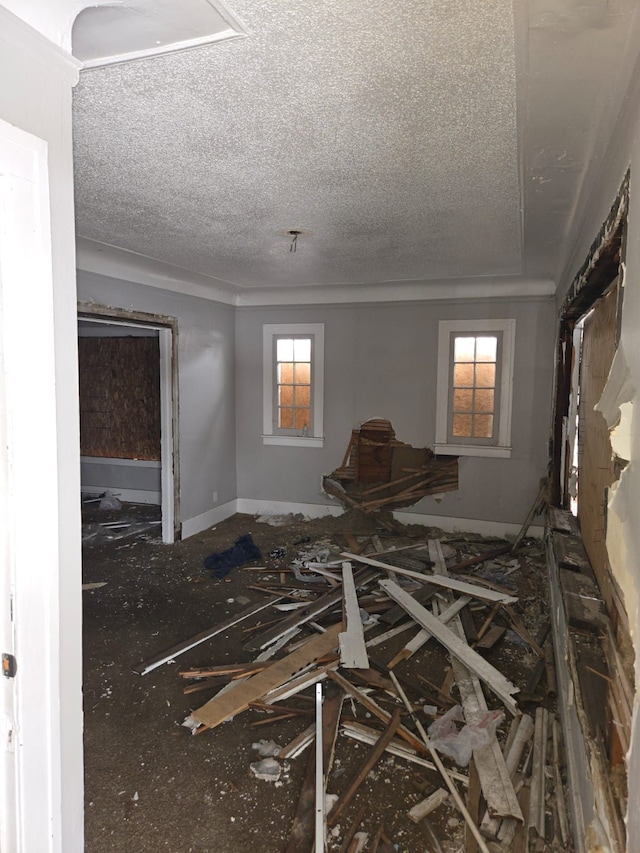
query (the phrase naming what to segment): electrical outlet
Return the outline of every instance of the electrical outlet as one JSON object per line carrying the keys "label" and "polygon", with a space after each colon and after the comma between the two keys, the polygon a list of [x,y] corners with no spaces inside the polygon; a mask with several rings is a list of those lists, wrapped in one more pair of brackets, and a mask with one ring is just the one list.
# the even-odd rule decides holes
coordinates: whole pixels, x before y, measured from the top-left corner
{"label": "electrical outlet", "polygon": [[213,502],[214,503],[216,503],[218,499],[218,495],[217,491],[214,491],[212,496]]}

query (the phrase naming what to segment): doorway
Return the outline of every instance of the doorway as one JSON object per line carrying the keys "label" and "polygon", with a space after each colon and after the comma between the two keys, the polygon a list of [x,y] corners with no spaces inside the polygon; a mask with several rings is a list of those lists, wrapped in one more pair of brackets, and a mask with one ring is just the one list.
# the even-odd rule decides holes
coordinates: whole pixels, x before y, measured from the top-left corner
{"label": "doorway", "polygon": [[[116,505],[120,499],[132,503],[160,505],[162,542],[169,545],[180,537],[178,488],[177,325],[171,318],[80,305],[78,319],[80,372],[83,493],[102,495]],[[98,407],[91,395],[102,394]],[[83,369],[88,375],[83,390]]]}

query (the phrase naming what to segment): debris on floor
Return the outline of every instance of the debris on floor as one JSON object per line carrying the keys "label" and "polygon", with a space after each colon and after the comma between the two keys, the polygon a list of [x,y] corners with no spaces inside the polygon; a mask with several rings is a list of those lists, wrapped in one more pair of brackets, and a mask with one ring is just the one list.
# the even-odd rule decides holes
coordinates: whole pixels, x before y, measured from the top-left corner
{"label": "debris on floor", "polygon": [[[262,759],[248,763],[253,777],[280,785],[295,813],[280,848],[288,853],[312,849],[319,838],[327,851],[392,850],[410,853],[419,849],[454,851],[567,850],[571,847],[562,782],[561,744],[557,720],[541,543],[519,536],[518,545],[472,536],[396,527],[393,533],[378,527],[365,536],[345,530],[290,549],[289,543],[267,552],[278,565],[250,566],[262,553],[249,534],[237,539],[254,547],[241,572],[247,588],[269,597],[135,666],[141,676],[197,648],[202,664],[181,667],[178,674],[185,695],[198,694],[192,708],[185,699],[183,725],[196,736],[233,738],[233,732],[268,728],[273,737],[250,744]],[[224,657],[204,641],[223,635],[229,639]],[[299,790],[292,788],[296,764]],[[283,603],[296,606],[291,610],[278,609]],[[287,561],[280,550],[294,554]]]}

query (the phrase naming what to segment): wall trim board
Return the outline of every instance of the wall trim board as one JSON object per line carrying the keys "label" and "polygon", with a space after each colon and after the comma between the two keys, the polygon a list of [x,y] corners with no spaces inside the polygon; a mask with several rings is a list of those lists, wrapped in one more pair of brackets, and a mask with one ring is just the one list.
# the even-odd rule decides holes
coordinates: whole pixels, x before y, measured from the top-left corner
{"label": "wall trim board", "polygon": [[93,485],[81,488],[84,496],[92,495],[96,497],[100,496],[108,492],[122,501],[127,503],[150,504],[161,506],[162,501],[161,491],[156,491],[136,489],[123,489],[111,486],[107,487],[103,487]]}
{"label": "wall trim board", "polygon": [[559,579],[559,571],[550,536],[547,541],[547,557],[549,572],[552,634],[559,693],[558,709],[562,726],[567,768],[569,799],[569,808],[573,831],[573,839],[578,853],[586,853],[585,836],[587,824],[592,822],[595,809],[593,784],[587,758],[583,735],[574,700],[575,689],[567,663],[569,652],[567,636],[567,626]]}
{"label": "wall trim board", "polygon": [[[394,511],[392,516],[404,524],[419,524],[431,527],[438,527],[448,533],[465,532],[470,532],[488,536],[504,537],[517,535],[520,531],[522,525],[505,522],[496,522],[478,519],[449,517],[449,516],[426,515],[402,511]],[[532,526],[528,528],[527,537],[542,539],[544,535],[544,526]]]}
{"label": "wall trim board", "polygon": [[103,457],[81,456],[80,460],[82,464],[94,464],[119,465],[129,467],[134,467],[161,468],[161,461],[157,460],[149,460]]}
{"label": "wall trim board", "polygon": [[227,518],[239,512],[237,506],[238,502],[237,499],[215,507],[197,516],[187,519],[182,522],[182,540],[186,539],[223,521]]}
{"label": "wall trim board", "polygon": [[[182,527],[182,538],[185,539],[210,527],[237,513],[252,515],[272,515],[301,514],[314,518],[329,516],[338,517],[344,513],[343,508],[334,505],[301,503],[242,498],[237,499],[214,508],[200,515],[184,521]],[[489,536],[498,536],[517,535],[521,526],[517,524],[485,521],[474,519],[427,515],[399,511],[392,513],[396,519],[405,524],[419,524],[429,527],[438,527],[448,532],[471,532]],[[530,526],[527,536],[543,539],[545,529],[540,526]]]}
{"label": "wall trim board", "polygon": [[54,65],[55,70],[63,75],[70,86],[75,86],[78,81],[82,63],[69,52],[57,44],[25,20],[4,7],[0,6],[0,42],[12,45],[20,44],[20,51],[28,56],[31,60],[49,68]]}

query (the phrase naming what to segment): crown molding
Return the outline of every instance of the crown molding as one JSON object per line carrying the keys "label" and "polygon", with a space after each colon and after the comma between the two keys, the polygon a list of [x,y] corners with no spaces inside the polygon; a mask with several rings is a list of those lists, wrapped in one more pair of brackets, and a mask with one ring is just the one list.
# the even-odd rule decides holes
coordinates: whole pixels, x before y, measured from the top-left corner
{"label": "crown molding", "polygon": [[444,280],[398,281],[358,284],[306,285],[302,286],[242,288],[229,282],[179,267],[87,238],[77,237],[77,266],[79,270],[231,305],[239,308],[250,307],[356,304],[473,300],[486,300],[550,298],[556,294],[556,284],[548,279],[531,279],[520,277],[488,277]]}

